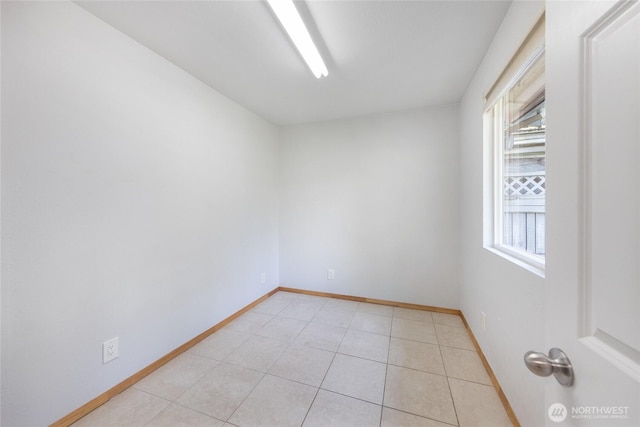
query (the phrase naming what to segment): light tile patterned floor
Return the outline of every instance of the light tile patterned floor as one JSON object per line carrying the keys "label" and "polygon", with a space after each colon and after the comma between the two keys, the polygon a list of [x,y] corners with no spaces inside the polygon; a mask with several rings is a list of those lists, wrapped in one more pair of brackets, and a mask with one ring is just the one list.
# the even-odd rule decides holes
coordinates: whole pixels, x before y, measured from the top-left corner
{"label": "light tile patterned floor", "polygon": [[356,427],[381,427],[512,426],[459,316],[284,292],[279,292],[74,424],[75,427],[179,426]]}

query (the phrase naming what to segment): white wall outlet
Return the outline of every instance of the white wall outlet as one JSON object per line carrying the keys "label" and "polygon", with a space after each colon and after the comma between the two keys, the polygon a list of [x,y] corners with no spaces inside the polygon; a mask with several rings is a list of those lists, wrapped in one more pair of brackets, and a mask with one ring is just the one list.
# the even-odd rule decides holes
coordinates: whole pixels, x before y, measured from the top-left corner
{"label": "white wall outlet", "polygon": [[483,312],[481,312],[481,323],[483,332],[486,332],[486,314]]}
{"label": "white wall outlet", "polygon": [[266,274],[264,271],[262,274],[261,272],[260,279],[260,283],[264,285],[265,283],[266,285]]}
{"label": "white wall outlet", "polygon": [[103,343],[103,364],[104,364],[118,357],[119,353],[119,341],[118,337],[116,337]]}
{"label": "white wall outlet", "polygon": [[327,272],[327,279],[330,280],[334,280],[335,278],[335,270],[330,268]]}

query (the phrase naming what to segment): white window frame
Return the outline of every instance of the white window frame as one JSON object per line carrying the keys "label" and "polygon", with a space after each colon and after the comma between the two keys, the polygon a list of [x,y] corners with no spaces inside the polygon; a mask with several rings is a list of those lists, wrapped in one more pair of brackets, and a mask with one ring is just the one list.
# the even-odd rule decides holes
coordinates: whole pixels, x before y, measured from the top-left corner
{"label": "white window frame", "polygon": [[510,245],[503,244],[503,222],[504,214],[503,195],[504,191],[503,168],[503,161],[504,149],[503,136],[502,109],[498,114],[494,114],[494,108],[520,79],[544,53],[544,46],[539,47],[530,57],[499,94],[496,98],[485,110],[485,117],[483,122],[485,126],[485,138],[490,139],[485,146],[490,149],[491,155],[487,157],[491,163],[487,165],[493,173],[490,184],[490,190],[492,202],[490,212],[491,221],[485,221],[485,225],[491,224],[485,231],[485,248],[507,259],[544,278],[545,258],[520,249]]}

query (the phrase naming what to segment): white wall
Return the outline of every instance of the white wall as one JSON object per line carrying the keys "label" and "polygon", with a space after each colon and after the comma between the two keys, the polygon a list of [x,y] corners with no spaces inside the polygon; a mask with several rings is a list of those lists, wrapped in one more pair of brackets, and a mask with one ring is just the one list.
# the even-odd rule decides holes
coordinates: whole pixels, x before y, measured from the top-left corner
{"label": "white wall", "polygon": [[[1,281],[2,273],[2,265],[1,258],[2,246],[0,243],[0,331],[2,331],[2,279]],[[1,205],[1,190],[2,186],[1,169],[1,158],[2,136],[2,127],[0,123],[0,207]],[[2,80],[2,32],[0,27],[0,83]],[[2,384],[2,341],[0,338],[0,384]],[[2,388],[0,385],[0,426],[2,421]],[[2,88],[0,84],[0,118],[2,114],[2,105],[1,98]],[[0,236],[2,235],[1,222],[1,207],[0,210]],[[0,7],[0,24],[2,21],[2,7]]]}
{"label": "white wall", "polygon": [[[461,257],[462,261],[461,308],[521,423],[525,426],[545,425],[544,390],[544,381],[530,373],[523,364],[523,354],[529,350],[546,351],[544,347],[544,279],[483,248],[483,96],[506,65],[543,10],[544,2],[515,1],[508,12],[490,48],[460,103],[461,181]],[[483,332],[480,320],[481,312],[487,313],[486,332]]]}
{"label": "white wall", "polygon": [[[2,389],[4,426],[43,426],[57,420],[278,285],[277,129],[120,33],[72,3],[2,2]],[[116,336],[120,337],[120,358],[108,364],[101,364],[101,342]],[[267,272],[268,285],[260,286],[260,272]]]}
{"label": "white wall", "polygon": [[[459,172],[456,106],[407,111],[347,120],[285,127],[281,133],[280,158],[280,276],[282,285],[312,290],[453,308],[459,308],[458,208]],[[327,268],[335,268],[336,280],[327,280]]]}

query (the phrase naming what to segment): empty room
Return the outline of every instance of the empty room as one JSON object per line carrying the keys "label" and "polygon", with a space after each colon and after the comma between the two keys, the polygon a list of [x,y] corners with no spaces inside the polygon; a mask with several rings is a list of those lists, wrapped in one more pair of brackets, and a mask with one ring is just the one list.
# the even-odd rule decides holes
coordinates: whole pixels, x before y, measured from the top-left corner
{"label": "empty room", "polygon": [[600,1],[452,0],[10,1],[0,1],[0,424],[4,427],[115,426],[416,427],[585,426],[627,427],[640,425],[640,24],[638,0]]}

